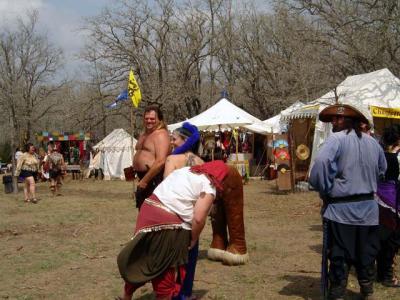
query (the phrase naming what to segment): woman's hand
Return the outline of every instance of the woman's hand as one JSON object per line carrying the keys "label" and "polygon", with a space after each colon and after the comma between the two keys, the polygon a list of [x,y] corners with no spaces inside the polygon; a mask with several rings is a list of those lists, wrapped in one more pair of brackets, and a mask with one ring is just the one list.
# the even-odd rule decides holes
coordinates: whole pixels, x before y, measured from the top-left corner
{"label": "woman's hand", "polygon": [[196,245],[197,241],[198,240],[191,240],[190,247],[189,245],[189,250],[190,250]]}

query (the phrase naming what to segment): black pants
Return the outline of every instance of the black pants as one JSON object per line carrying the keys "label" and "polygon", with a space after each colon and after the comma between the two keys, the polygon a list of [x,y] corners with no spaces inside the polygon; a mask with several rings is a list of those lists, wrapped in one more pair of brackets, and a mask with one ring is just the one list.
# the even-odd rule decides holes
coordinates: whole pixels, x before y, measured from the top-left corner
{"label": "black pants", "polygon": [[333,221],[329,221],[329,276],[330,286],[329,293],[330,299],[334,299],[343,297],[346,288],[349,271],[352,265],[356,268],[357,276],[360,287],[363,294],[373,294],[374,266],[374,262],[379,250],[379,236],[378,232],[379,226],[365,226],[341,224]]}
{"label": "black pants", "polygon": [[378,281],[384,281],[391,282],[393,278],[393,264],[394,258],[400,246],[400,229],[390,229],[383,225],[379,225],[379,235],[381,244],[381,248],[378,254],[377,259],[377,273]]}
{"label": "black pants", "polygon": [[[164,170],[162,170],[148,183],[146,188],[144,189],[138,187],[135,193],[136,206],[139,210],[145,199],[149,197],[153,192],[158,185],[159,184],[160,184],[163,179],[163,176]],[[146,172],[137,172],[138,178],[141,180],[146,174]]]}

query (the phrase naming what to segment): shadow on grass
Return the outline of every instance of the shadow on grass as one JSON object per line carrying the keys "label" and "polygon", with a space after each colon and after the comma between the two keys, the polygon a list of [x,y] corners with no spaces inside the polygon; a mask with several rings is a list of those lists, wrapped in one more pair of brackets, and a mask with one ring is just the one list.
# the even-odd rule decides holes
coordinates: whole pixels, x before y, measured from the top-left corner
{"label": "shadow on grass", "polygon": [[197,299],[203,299],[206,295],[208,292],[208,290],[200,289],[198,290],[193,290],[193,295],[196,296]]}
{"label": "shadow on grass", "polygon": [[286,275],[282,277],[282,279],[290,282],[278,292],[280,295],[291,296],[296,296],[301,297],[304,299],[308,299],[317,300],[321,299],[320,286],[320,282],[319,278],[301,275]]}
{"label": "shadow on grass", "polygon": [[310,245],[309,248],[315,252],[319,254],[322,254],[322,244],[318,244],[316,245]]}
{"label": "shadow on grass", "polygon": [[143,300],[152,300],[156,299],[155,296],[156,295],[152,292],[150,292],[135,298],[135,297],[132,299]]}
{"label": "shadow on grass", "polygon": [[[136,298],[134,296],[134,299],[141,300],[152,300],[156,299],[155,295],[153,292],[149,292]],[[201,289],[199,290],[193,290],[193,295],[196,296],[197,299],[203,299],[208,292],[208,290]]]}
{"label": "shadow on grass", "polygon": [[197,260],[201,260],[208,259],[207,256],[207,250],[199,250],[198,256]]}
{"label": "shadow on grass", "polygon": [[[313,277],[300,275],[286,275],[282,277],[282,279],[290,282],[279,292],[280,295],[301,297],[308,300],[318,300],[323,299],[320,289],[320,278]],[[360,298],[359,294],[353,291],[347,290],[346,293],[345,299],[350,300],[359,300]]]}
{"label": "shadow on grass", "polygon": [[322,230],[322,224],[313,224],[315,225],[310,225],[309,228],[310,231],[316,231],[321,232]]}

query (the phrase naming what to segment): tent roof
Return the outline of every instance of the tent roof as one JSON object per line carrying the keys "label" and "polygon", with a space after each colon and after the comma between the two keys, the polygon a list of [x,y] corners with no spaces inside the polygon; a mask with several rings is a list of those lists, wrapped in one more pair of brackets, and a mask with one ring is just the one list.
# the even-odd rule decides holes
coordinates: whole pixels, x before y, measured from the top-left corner
{"label": "tent roof", "polygon": [[[351,105],[358,107],[362,106],[366,107],[370,105],[389,108],[400,107],[400,80],[387,69],[387,68],[364,74],[356,75],[347,77],[343,82],[339,84],[337,88],[338,102]],[[316,100],[322,103],[330,104],[335,102],[335,94],[333,90]]]}
{"label": "tent roof", "polygon": [[104,139],[94,146],[93,148],[102,151],[119,151],[126,150],[130,148],[135,147],[137,140],[134,138],[128,133],[123,129],[114,129],[111,133],[107,135]]}
{"label": "tent roof", "polygon": [[280,112],[279,114],[275,116],[263,121],[269,128],[271,128],[270,132],[275,133],[279,133],[282,131],[282,127],[281,120],[282,116],[287,115],[305,105],[301,102],[296,100],[296,102]]}
{"label": "tent roof", "polygon": [[[241,109],[226,99],[223,98],[214,105],[193,118],[186,120],[192,124],[197,126],[199,130],[207,130],[211,131],[222,130],[227,130],[232,129],[236,127],[247,127],[246,125],[258,124],[258,126],[255,131],[267,131],[266,125],[262,123],[262,121]],[[168,130],[173,130],[181,126],[184,121],[177,123],[168,125]]]}
{"label": "tent roof", "polygon": [[[387,68],[364,74],[356,75],[347,77],[344,81],[337,86],[336,91],[338,98],[338,103],[348,104],[355,107],[365,114],[367,118],[372,122],[372,116],[369,110],[369,106],[376,106],[388,108],[393,108],[400,107],[400,80],[392,74]],[[324,107],[335,103],[335,93],[333,89],[330,92],[302,107],[288,115],[284,118],[296,118],[316,116]]]}

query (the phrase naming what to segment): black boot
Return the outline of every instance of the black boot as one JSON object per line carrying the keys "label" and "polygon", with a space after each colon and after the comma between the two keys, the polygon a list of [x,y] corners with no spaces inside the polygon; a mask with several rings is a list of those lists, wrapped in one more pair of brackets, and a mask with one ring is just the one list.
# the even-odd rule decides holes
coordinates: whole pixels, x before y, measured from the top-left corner
{"label": "black boot", "polygon": [[382,248],[377,257],[377,281],[382,283],[384,285],[389,287],[393,285],[393,281],[394,273],[393,264],[394,258],[396,254],[396,248],[392,246],[387,242],[382,244]]}
{"label": "black boot", "polygon": [[340,300],[344,299],[344,297],[347,285],[347,280],[341,280],[343,281],[334,282],[330,281],[330,283],[328,295],[328,300]]}
{"label": "black boot", "polygon": [[372,300],[376,299],[373,295],[373,281],[365,280],[359,280],[360,288],[361,299],[366,300]]}
{"label": "black boot", "polygon": [[361,269],[358,275],[358,282],[359,280],[361,298],[364,300],[371,300],[375,299],[373,295],[373,283],[375,276],[375,267],[374,263],[373,263],[368,266]]}
{"label": "black boot", "polygon": [[349,271],[349,265],[344,261],[344,257],[343,259],[338,257],[330,261],[329,279],[329,283],[328,300],[339,300],[343,299],[346,291],[348,275]]}

